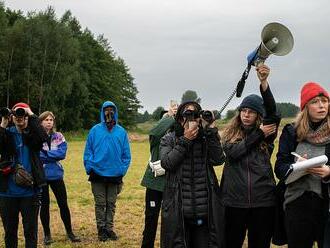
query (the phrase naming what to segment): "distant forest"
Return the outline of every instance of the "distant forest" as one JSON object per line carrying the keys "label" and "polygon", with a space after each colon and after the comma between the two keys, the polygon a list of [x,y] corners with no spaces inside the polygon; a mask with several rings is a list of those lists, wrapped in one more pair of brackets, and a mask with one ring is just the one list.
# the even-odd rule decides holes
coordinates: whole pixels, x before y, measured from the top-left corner
{"label": "distant forest", "polygon": [[54,10],[51,6],[44,11],[27,13],[26,17],[21,11],[14,11],[5,7],[4,3],[0,3],[0,107],[10,106],[19,101],[23,101],[29,103],[33,111],[38,114],[46,110],[54,111],[60,129],[67,131],[71,130],[88,129],[99,120],[99,111],[102,103],[107,100],[115,102],[119,110],[120,123],[126,127],[135,125],[140,103],[137,97],[138,91],[128,68],[123,59],[116,55],[111,47],[110,42],[102,35],[95,37],[91,31],[87,29],[82,30],[78,20],[68,10],[61,18],[57,18]]}

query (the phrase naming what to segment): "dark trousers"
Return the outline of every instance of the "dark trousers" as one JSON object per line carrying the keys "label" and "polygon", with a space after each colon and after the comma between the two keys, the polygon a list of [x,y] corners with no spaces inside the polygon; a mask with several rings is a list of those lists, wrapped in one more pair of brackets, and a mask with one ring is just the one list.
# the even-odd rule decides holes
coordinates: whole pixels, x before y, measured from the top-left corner
{"label": "dark trousers", "polygon": [[325,230],[324,235],[324,241],[323,248],[330,248],[330,211],[328,214],[328,219],[327,221]]}
{"label": "dark trousers", "polygon": [[325,223],[325,209],[326,205],[324,201],[316,194],[312,192],[305,192],[304,194],[292,202],[287,204],[285,212],[286,222],[286,227],[288,239],[288,248],[312,248],[315,240],[318,244],[318,247],[321,248],[322,246]]}
{"label": "dark trousers", "polygon": [[209,246],[209,234],[208,223],[206,222],[200,225],[197,225],[197,223],[193,223],[192,221],[188,220],[185,219],[184,223],[185,233],[185,240],[188,248],[200,248],[205,247],[205,248]]}
{"label": "dark trousers", "polygon": [[243,208],[238,208],[226,207],[225,214],[225,221],[226,225],[225,232],[226,248],[241,248],[245,239],[246,231],[248,231],[248,247],[253,248],[269,248],[273,232],[274,222],[274,217],[275,211],[274,207]]}
{"label": "dark trousers", "polygon": [[91,182],[92,192],[94,197],[95,205],[95,213],[97,226],[98,230],[107,229],[108,231],[113,230],[114,224],[114,219],[116,206],[117,196],[120,192],[123,184],[117,184],[106,182]]}
{"label": "dark trousers", "polygon": [[154,248],[154,243],[156,235],[160,210],[163,196],[163,193],[159,191],[150,189],[151,188],[146,188],[145,201],[145,222],[143,234],[143,238],[141,248]]}
{"label": "dark trousers", "polygon": [[49,187],[49,185],[52,190],[55,196],[60,212],[61,218],[64,224],[67,233],[72,233],[71,218],[70,211],[68,205],[66,188],[63,180],[55,180],[53,181],[48,181],[46,186],[42,188],[42,201],[40,212],[40,217],[44,232],[45,235],[50,235],[50,213],[49,208],[50,204]]}
{"label": "dark trousers", "polygon": [[38,219],[38,215],[39,205],[36,195],[31,197],[0,197],[0,213],[2,221],[5,234],[5,248],[17,248],[18,244],[18,235],[17,235],[19,219],[19,213],[21,213],[24,232],[25,242],[25,248],[37,248]]}

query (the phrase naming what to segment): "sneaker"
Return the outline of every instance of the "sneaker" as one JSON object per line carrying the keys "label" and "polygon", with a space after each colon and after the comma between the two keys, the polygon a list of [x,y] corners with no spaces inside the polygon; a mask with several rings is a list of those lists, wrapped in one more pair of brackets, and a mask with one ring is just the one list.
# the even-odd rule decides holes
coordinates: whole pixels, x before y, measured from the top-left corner
{"label": "sneaker", "polygon": [[98,237],[99,241],[104,242],[108,240],[108,236],[106,231],[105,229],[101,229],[99,230],[98,231]]}
{"label": "sneaker", "polygon": [[49,235],[45,235],[44,238],[44,245],[49,246],[47,245],[52,245],[50,244],[54,242],[52,239],[50,233]]}
{"label": "sneaker", "polygon": [[118,237],[116,233],[112,230],[106,230],[107,234],[107,237],[111,240],[115,241],[118,240]]}
{"label": "sneaker", "polygon": [[76,243],[77,242],[81,242],[81,239],[75,235],[71,232],[67,234],[68,237],[70,241]]}

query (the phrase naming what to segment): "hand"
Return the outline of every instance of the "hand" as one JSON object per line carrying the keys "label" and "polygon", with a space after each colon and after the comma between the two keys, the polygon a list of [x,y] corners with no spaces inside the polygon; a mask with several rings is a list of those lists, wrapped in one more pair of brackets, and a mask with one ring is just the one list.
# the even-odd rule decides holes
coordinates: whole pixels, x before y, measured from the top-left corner
{"label": "hand", "polygon": [[324,178],[330,176],[330,167],[326,165],[323,165],[319,167],[315,167],[313,168],[307,169],[307,172],[314,175],[319,176],[322,178]]}
{"label": "hand", "polygon": [[9,118],[7,117],[2,116],[1,123],[1,127],[5,129],[5,127],[6,129],[9,123]]}
{"label": "hand", "polygon": [[197,121],[196,123],[195,121],[196,125],[190,126],[189,127],[189,123],[194,123],[194,121],[190,121],[192,122],[187,122],[185,126],[184,127],[184,137],[190,140],[194,140],[197,136],[198,132],[199,129]]}
{"label": "hand", "polygon": [[268,86],[268,82],[267,79],[270,73],[270,71],[269,67],[264,64],[260,64],[257,68],[256,66],[257,75],[262,86],[263,91],[265,91],[266,90]]}
{"label": "hand", "polygon": [[30,108],[24,108],[25,112],[29,115],[27,116],[32,116],[34,114]]}
{"label": "hand", "polygon": [[277,129],[276,124],[272,124],[266,125],[261,124],[259,128],[262,130],[265,136],[266,137],[267,137],[275,133]]}

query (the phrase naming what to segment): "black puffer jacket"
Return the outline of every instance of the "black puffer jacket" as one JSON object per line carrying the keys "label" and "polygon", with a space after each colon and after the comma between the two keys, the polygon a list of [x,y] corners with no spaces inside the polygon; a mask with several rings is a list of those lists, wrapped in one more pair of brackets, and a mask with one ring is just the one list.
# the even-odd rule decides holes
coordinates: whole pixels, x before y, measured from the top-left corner
{"label": "black puffer jacket", "polygon": [[[182,137],[176,137],[174,132],[167,134],[162,138],[160,147],[161,163],[166,171],[166,178],[165,189],[163,194],[161,240],[161,247],[166,248],[186,248],[184,233],[184,218],[188,217],[189,213],[195,213],[204,214],[205,209],[208,221],[210,236],[210,248],[218,248],[223,247],[223,238],[224,214],[222,205],[218,195],[219,187],[213,166],[222,164],[224,161],[224,156],[217,133],[217,128],[213,128],[207,130],[202,136],[194,141],[191,141]],[[187,180],[193,180],[193,184],[189,188]],[[203,207],[197,208],[196,201],[200,203]],[[192,193],[190,198],[188,195],[188,190]],[[188,170],[188,165],[193,167]],[[184,200],[188,201],[183,205]]]}
{"label": "black puffer jacket", "polygon": [[[236,143],[225,143],[223,147],[226,155],[226,160],[221,181],[221,194],[224,205],[230,207],[243,208],[275,206],[275,181],[270,159],[274,147],[273,142],[277,136],[275,135],[266,139],[261,129],[256,127],[250,130],[244,130],[245,136],[242,140],[238,140]],[[266,119],[272,119],[279,125],[280,119],[276,114],[276,108],[275,101],[269,87],[266,91],[261,93],[263,98],[266,111]],[[267,146],[266,150],[260,150],[260,146],[261,142],[265,142]]]}

